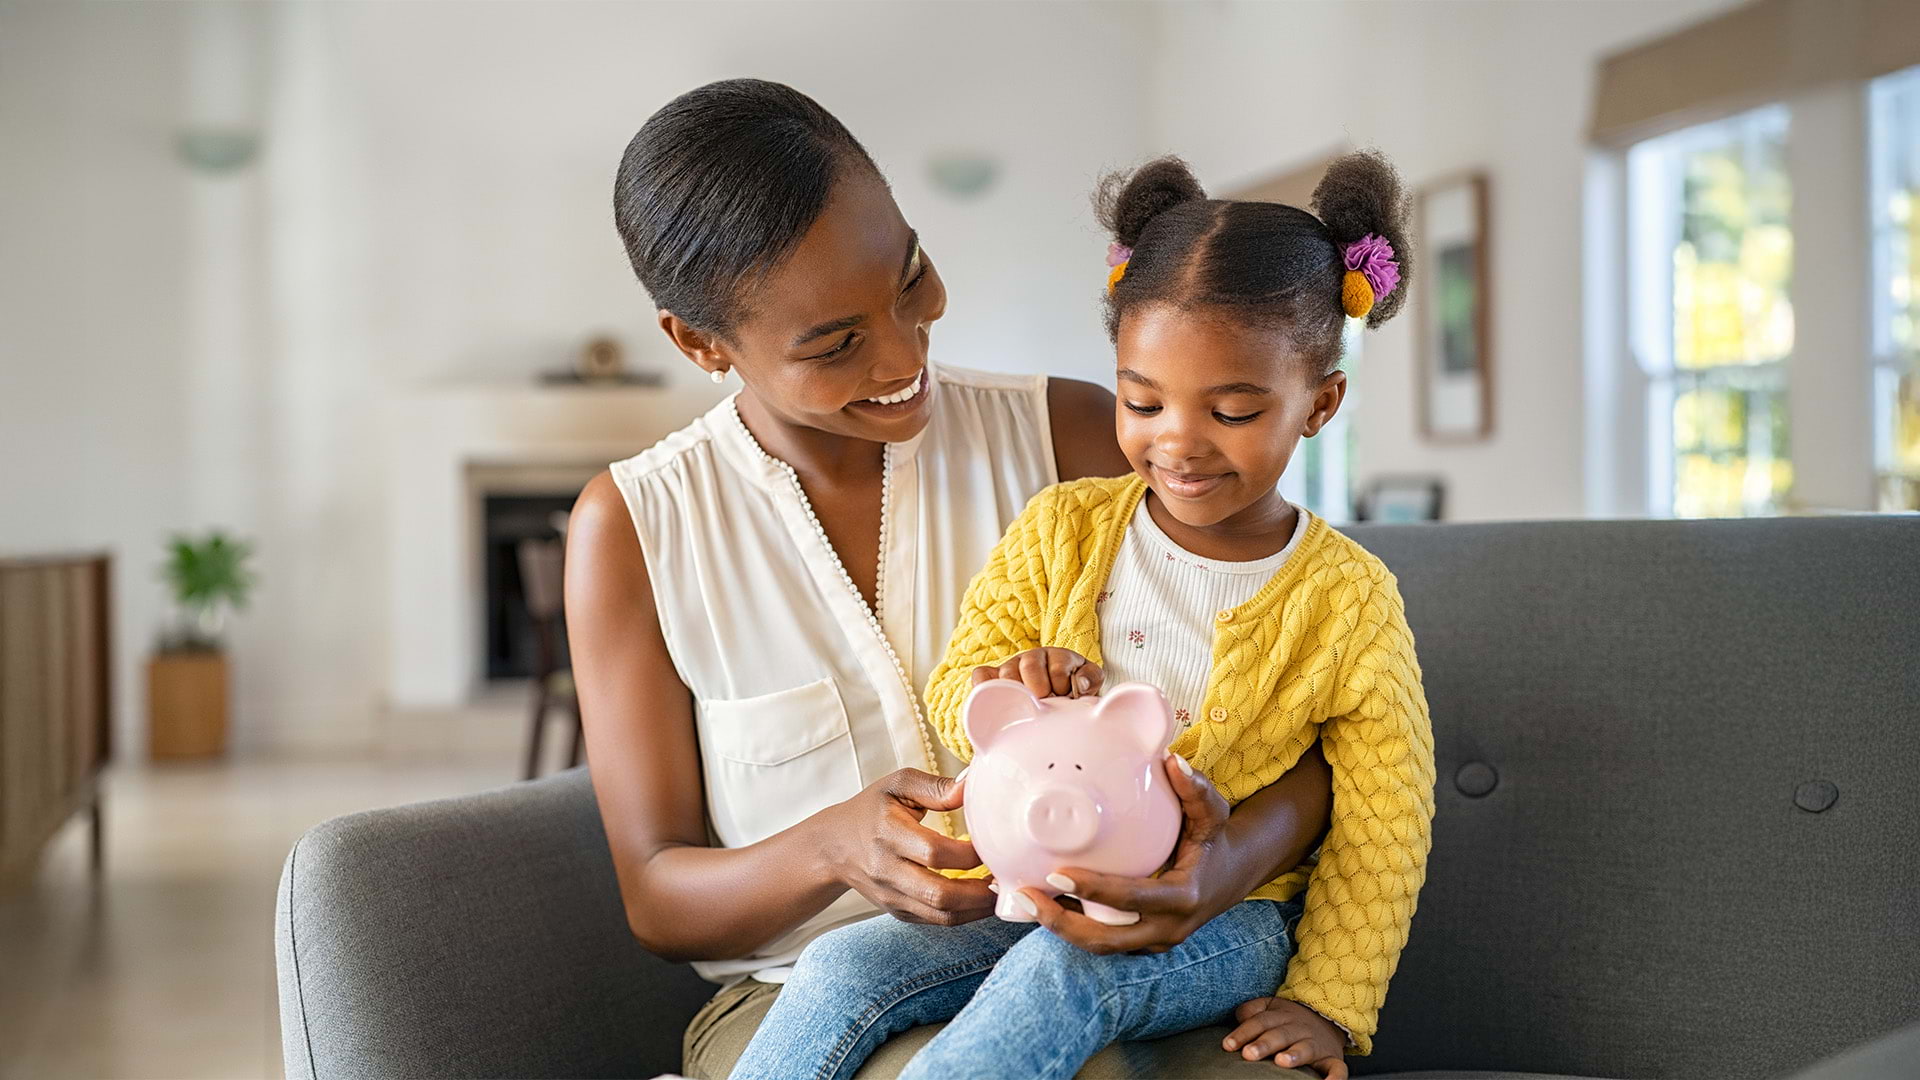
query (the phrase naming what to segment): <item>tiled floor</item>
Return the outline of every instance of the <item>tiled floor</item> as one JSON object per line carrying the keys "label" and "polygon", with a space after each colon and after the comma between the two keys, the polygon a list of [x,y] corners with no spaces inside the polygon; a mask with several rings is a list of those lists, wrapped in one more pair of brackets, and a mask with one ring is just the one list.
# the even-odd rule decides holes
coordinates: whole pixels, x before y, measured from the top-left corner
{"label": "tiled floor", "polygon": [[[379,760],[285,761],[240,759],[217,765],[117,767],[107,775],[107,857],[104,877],[96,883],[88,873],[86,828],[78,820],[57,837],[32,884],[0,894],[0,1078],[244,1078],[281,1076],[272,934],[274,894],[284,855],[301,832],[325,818],[351,811],[484,789],[516,779],[518,726],[437,750],[432,739],[409,738],[403,753],[383,752]],[[548,741],[562,743],[557,722]]]}

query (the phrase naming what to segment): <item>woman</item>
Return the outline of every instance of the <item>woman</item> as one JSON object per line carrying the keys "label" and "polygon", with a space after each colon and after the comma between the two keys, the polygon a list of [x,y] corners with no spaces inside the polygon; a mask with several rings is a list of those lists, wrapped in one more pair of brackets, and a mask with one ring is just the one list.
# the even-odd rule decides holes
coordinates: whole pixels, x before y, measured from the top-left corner
{"label": "woman", "polygon": [[[726,985],[688,1029],[686,1071],[697,1078],[725,1076],[805,943],[830,929],[878,914],[950,926],[991,915],[995,900],[986,883],[938,874],[979,863],[957,824],[956,764],[926,731],[917,691],[941,657],[966,584],[1029,497],[1057,480],[1127,471],[1113,437],[1113,396],[1091,384],[929,367],[928,332],[945,308],[942,282],[871,159],[842,125],[812,100],[780,84],[734,79],[686,93],[648,120],[626,150],[615,186],[615,217],[636,273],[656,303],[661,328],[688,359],[720,380],[737,373],[744,389],[692,424],[596,478],[583,491],[570,528],[566,600],[569,634],[599,803],[632,932],[648,948]],[[1164,949],[1306,855],[1326,823],[1330,774],[1317,756],[1231,811],[1209,786],[1188,806],[1181,870],[1094,899],[1143,916],[1131,926],[1108,927],[1064,909],[1047,926],[1088,949]]]}

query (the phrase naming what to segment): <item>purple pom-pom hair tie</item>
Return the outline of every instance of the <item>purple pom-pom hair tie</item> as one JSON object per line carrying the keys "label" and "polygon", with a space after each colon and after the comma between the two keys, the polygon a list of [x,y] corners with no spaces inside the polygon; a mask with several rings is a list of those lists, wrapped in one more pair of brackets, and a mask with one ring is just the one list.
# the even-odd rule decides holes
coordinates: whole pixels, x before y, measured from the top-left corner
{"label": "purple pom-pom hair tie", "polygon": [[1385,238],[1376,234],[1369,234],[1346,246],[1343,252],[1345,270],[1361,273],[1373,291],[1375,303],[1384,298],[1399,284],[1400,273],[1393,248]]}
{"label": "purple pom-pom hair tie", "polygon": [[1117,267],[1130,261],[1132,254],[1132,248],[1116,242],[1109,244],[1106,263],[1110,267]]}

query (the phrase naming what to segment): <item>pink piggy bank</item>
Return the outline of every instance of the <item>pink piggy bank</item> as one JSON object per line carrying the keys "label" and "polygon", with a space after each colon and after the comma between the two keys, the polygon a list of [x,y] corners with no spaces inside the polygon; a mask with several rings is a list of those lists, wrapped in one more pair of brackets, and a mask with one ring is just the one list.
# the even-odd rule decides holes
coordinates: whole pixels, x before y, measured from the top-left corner
{"label": "pink piggy bank", "polygon": [[[1168,704],[1156,687],[1137,683],[1120,684],[1100,697],[1038,699],[1019,682],[1001,679],[980,683],[968,696],[963,723],[976,752],[965,781],[964,808],[974,847],[1000,887],[996,915],[1012,923],[1034,921],[1011,900],[1014,891],[1028,887],[1051,897],[1062,891],[1047,884],[1046,877],[1066,866],[1141,878],[1161,869],[1177,841],[1182,815],[1162,763],[1176,728]],[[1105,924],[1122,925],[1137,921],[1137,914],[1082,900],[1086,915]]]}

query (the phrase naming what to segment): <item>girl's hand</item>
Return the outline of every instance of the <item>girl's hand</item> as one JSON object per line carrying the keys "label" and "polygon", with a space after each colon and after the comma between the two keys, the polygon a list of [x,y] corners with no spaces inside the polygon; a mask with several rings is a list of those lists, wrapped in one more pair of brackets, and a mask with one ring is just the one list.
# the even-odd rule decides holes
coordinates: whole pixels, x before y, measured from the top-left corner
{"label": "girl's hand", "polygon": [[958,810],[962,802],[962,781],[908,768],[889,774],[849,799],[817,814],[829,874],[903,921],[951,926],[976,920],[993,913],[995,898],[985,881],[948,878],[934,871],[941,869],[971,869],[981,864],[970,842],[948,837],[920,822],[926,812]]}
{"label": "girl's hand", "polygon": [[1062,648],[1040,648],[1021,652],[998,666],[979,666],[972,671],[972,685],[998,678],[1021,681],[1035,697],[1061,696],[1068,697],[1092,696],[1099,693],[1103,683],[1103,672],[1100,667],[1074,651]]}
{"label": "girl's hand", "polygon": [[1235,1010],[1235,1017],[1240,1023],[1223,1041],[1223,1048],[1230,1052],[1238,1050],[1245,1060],[1254,1061],[1272,1058],[1277,1065],[1298,1068],[1309,1067],[1320,1072],[1328,1080],[1346,1080],[1349,1074],[1343,1056],[1347,1039],[1337,1026],[1307,1007],[1285,998],[1262,997],[1245,1002]]}
{"label": "girl's hand", "polygon": [[1111,926],[1074,911],[1030,888],[1020,893],[1033,901],[1039,923],[1059,936],[1091,953],[1166,952],[1184,941],[1192,932],[1246,897],[1244,888],[1211,872],[1231,809],[1206,776],[1194,771],[1179,755],[1168,754],[1163,764],[1184,816],[1183,829],[1168,868],[1156,878],[1128,878],[1069,867],[1061,869],[1050,883],[1079,898],[1139,915],[1138,921],[1126,926]]}

